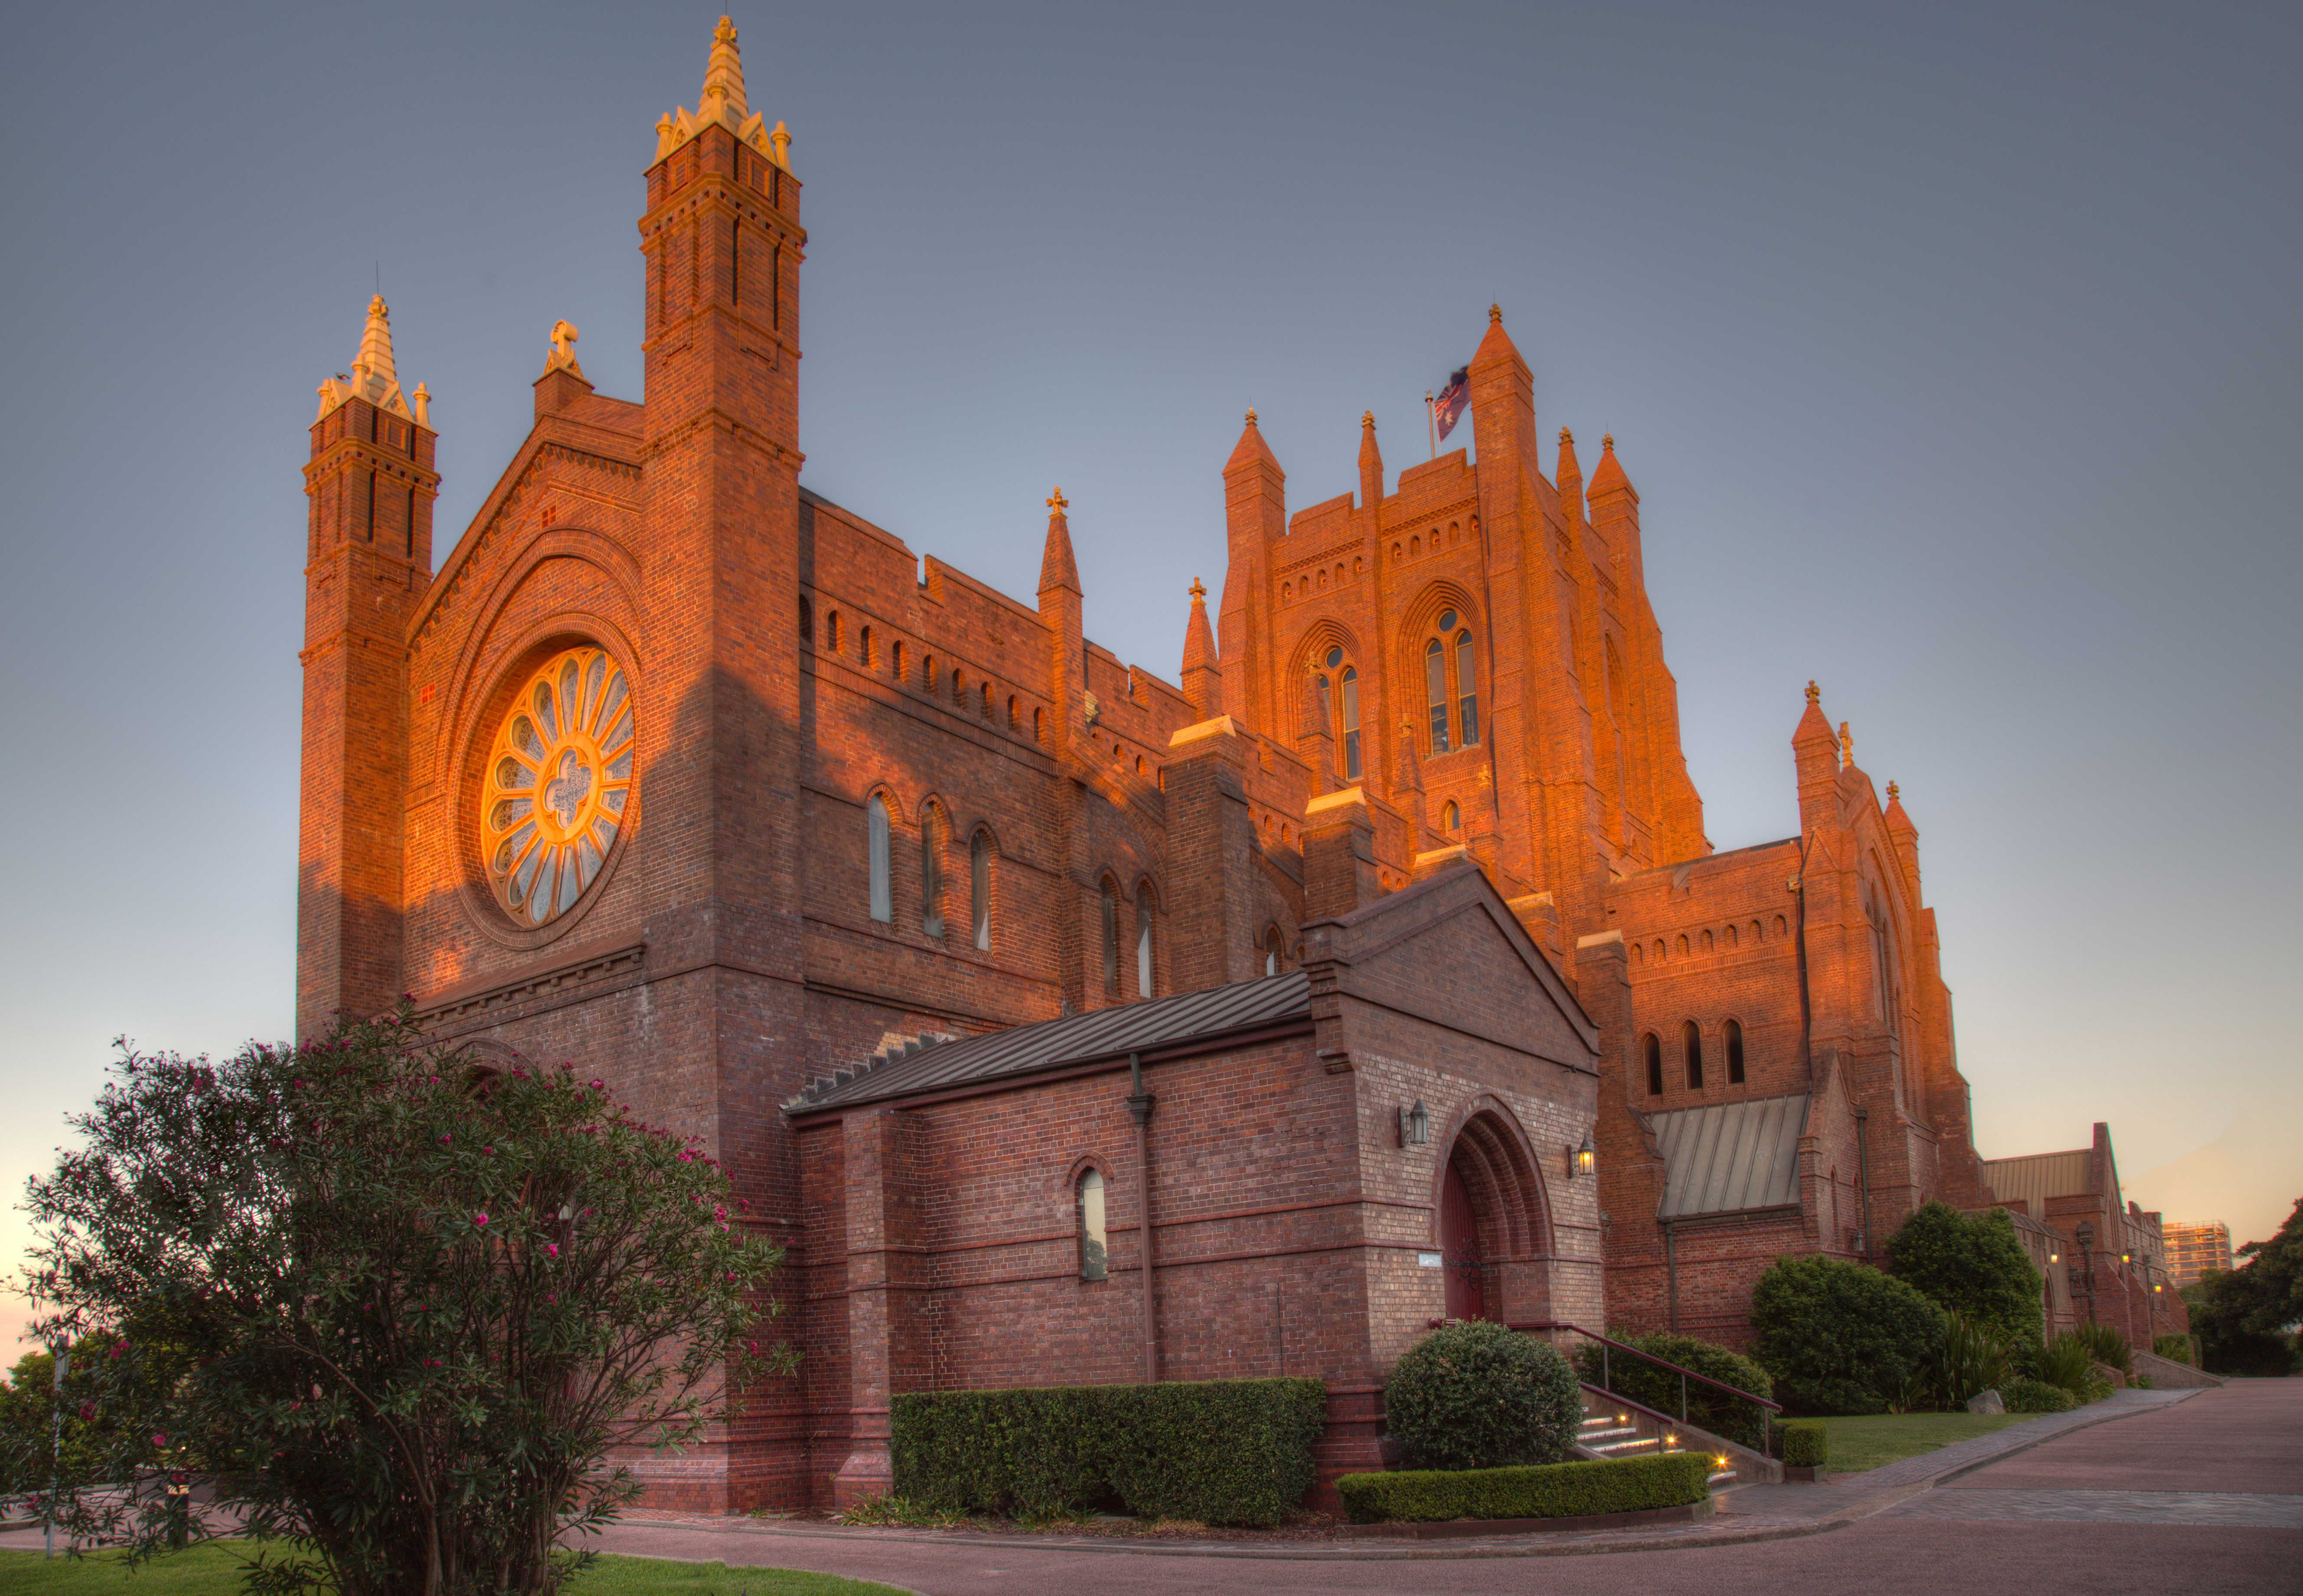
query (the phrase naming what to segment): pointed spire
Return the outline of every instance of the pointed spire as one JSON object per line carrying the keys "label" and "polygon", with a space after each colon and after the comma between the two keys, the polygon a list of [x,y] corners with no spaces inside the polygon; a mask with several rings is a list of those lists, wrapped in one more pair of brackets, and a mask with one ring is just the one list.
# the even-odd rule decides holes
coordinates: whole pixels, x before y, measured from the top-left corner
{"label": "pointed spire", "polygon": [[735,26],[725,14],[718,21],[696,113],[680,108],[656,122],[659,162],[707,125],[722,125],[742,142],[769,156],[779,166],[789,171],[788,154],[790,136],[780,121],[772,136],[765,131],[762,115],[749,112]]}
{"label": "pointed spire", "polygon": [[1202,668],[1219,668],[1219,663],[1204,602],[1207,589],[1196,575],[1189,590],[1191,602],[1182,665],[1185,672]]}
{"label": "pointed spire", "polygon": [[[340,377],[319,384],[320,403],[316,421],[352,398],[362,399],[393,415],[422,423],[422,416],[412,415],[397,382],[388,307],[379,293],[370,299],[358,356],[351,365],[350,377]],[[419,389],[423,399],[428,403],[429,393]]]}
{"label": "pointed spire", "polygon": [[1853,767],[1852,734],[1847,721],[1843,719],[1840,722],[1837,734],[1842,763],[1847,767]]}
{"label": "pointed spire", "polygon": [[1811,679],[1807,685],[1805,709],[1795,730],[1793,743],[1795,749],[1809,751],[1819,744],[1824,752],[1835,753],[1835,740],[1828,722],[1822,714],[1819,705],[1819,688]]}
{"label": "pointed spire", "polygon": [[1888,802],[1884,818],[1889,832],[1900,839],[1905,837],[1917,838],[1917,829],[1900,802],[1900,792],[1897,784],[1890,780],[1886,788]]}
{"label": "pointed spire", "polygon": [[1572,479],[1581,480],[1582,475],[1570,429],[1562,425],[1558,434],[1558,451],[1556,481],[1563,485]]}
{"label": "pointed spire", "polygon": [[1058,486],[1046,501],[1050,513],[1039,590],[1042,593],[1063,588],[1077,595],[1081,590],[1065,512],[1068,503]]}
{"label": "pointed spire", "polygon": [[1471,363],[1474,368],[1489,365],[1499,361],[1519,361],[1519,352],[1505,329],[1499,306],[1490,304],[1489,325]]}
{"label": "pointed spire", "polygon": [[1628,479],[1615,454],[1612,433],[1605,433],[1603,437],[1603,458],[1591,475],[1589,486],[1590,494],[1594,497],[1609,489],[1629,486]]}
{"label": "pointed spire", "polygon": [[1261,461],[1278,466],[1277,458],[1261,435],[1255,410],[1246,410],[1243,431],[1238,442],[1225,466],[1226,475],[1243,465]]}
{"label": "pointed spire", "polygon": [[1374,418],[1371,410],[1362,412],[1362,431],[1359,456],[1362,508],[1371,508],[1379,504],[1383,497],[1383,464],[1376,436]]}

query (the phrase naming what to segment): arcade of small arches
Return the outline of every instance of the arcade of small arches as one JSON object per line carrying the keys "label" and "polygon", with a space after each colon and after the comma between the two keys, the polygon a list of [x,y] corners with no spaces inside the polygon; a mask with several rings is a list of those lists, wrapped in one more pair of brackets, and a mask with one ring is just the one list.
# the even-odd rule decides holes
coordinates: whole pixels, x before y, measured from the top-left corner
{"label": "arcade of small arches", "polygon": [[[827,609],[819,629],[813,603],[805,595],[798,601],[797,630],[802,643],[821,647],[828,654],[852,660],[867,672],[877,674],[884,667],[893,682],[995,727],[1001,724],[1002,690],[989,679],[971,682],[965,667],[951,664],[948,670],[933,653],[900,638],[886,642],[869,623],[854,628],[854,636],[839,609]],[[1046,709],[1016,692],[1004,694],[1004,723],[1006,730],[1043,743],[1046,739]]]}
{"label": "arcade of small arches", "polygon": [[[1691,1090],[1702,1090],[1708,1083],[1703,1028],[1691,1018],[1679,1027],[1675,1058],[1670,1062],[1678,1083]],[[1746,1080],[1746,1056],[1743,1029],[1738,1019],[1727,1018],[1718,1027],[1719,1054],[1727,1085],[1743,1085]],[[1662,1096],[1666,1093],[1666,1047],[1661,1037],[1651,1029],[1642,1034],[1639,1042],[1647,1096]]]}
{"label": "arcade of small arches", "polygon": [[1638,940],[1630,944],[1632,962],[1636,966],[1735,950],[1748,942],[1752,945],[1787,937],[1792,930],[1787,918],[1778,913],[1770,923],[1756,918],[1745,922],[1729,922],[1722,927],[1680,933],[1674,938],[1658,937],[1649,942]]}

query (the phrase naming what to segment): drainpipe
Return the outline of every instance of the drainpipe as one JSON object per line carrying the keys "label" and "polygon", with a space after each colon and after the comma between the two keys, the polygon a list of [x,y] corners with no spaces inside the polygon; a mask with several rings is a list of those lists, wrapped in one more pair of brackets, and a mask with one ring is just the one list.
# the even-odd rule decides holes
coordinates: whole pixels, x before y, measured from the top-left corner
{"label": "drainpipe", "polygon": [[1853,1112],[1857,1125],[1859,1149],[1860,1207],[1861,1251],[1865,1262],[1869,1263],[1872,1254],[1872,1234],[1869,1222],[1869,1205],[1870,1189],[1868,1173],[1868,1140],[1866,1133],[1868,1109],[1858,1105]]}
{"label": "drainpipe", "polygon": [[1152,1264],[1152,1179],[1148,1138],[1148,1121],[1156,1099],[1144,1090],[1139,1053],[1129,1054],[1132,1092],[1126,1102],[1135,1121],[1135,1151],[1140,1182],[1142,1304],[1144,1382],[1156,1382],[1159,1377],[1159,1353]]}
{"label": "drainpipe", "polygon": [[1663,1222],[1666,1244],[1667,1281],[1667,1308],[1669,1331],[1675,1335],[1678,1333],[1676,1298],[1675,1240],[1675,1220],[1667,1219]]}

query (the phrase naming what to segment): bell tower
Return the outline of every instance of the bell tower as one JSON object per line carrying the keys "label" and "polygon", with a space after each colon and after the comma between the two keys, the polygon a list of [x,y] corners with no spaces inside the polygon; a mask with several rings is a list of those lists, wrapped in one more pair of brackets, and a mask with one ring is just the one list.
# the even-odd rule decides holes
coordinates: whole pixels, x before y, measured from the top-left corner
{"label": "bell tower", "polygon": [[301,1038],[323,1028],[339,1009],[373,1014],[388,1007],[401,989],[401,846],[405,788],[406,626],[432,575],[431,519],[439,481],[426,388],[404,396],[396,377],[387,307],[379,295],[371,300],[359,352],[349,372],[321,384],[307,467],[308,544],[299,827],[297,1034]]}

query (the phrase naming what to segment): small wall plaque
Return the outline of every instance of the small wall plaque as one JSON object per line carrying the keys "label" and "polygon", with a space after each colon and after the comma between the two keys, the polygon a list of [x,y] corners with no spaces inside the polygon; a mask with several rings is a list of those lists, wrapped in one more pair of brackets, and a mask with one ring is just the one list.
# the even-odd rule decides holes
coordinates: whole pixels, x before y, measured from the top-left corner
{"label": "small wall plaque", "polygon": [[1418,1266],[1427,1268],[1441,1268],[1444,1263],[1443,1256],[1440,1252],[1431,1251],[1418,1252],[1417,1259]]}

